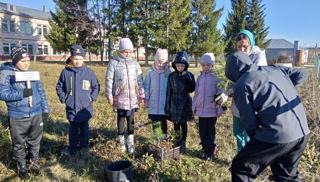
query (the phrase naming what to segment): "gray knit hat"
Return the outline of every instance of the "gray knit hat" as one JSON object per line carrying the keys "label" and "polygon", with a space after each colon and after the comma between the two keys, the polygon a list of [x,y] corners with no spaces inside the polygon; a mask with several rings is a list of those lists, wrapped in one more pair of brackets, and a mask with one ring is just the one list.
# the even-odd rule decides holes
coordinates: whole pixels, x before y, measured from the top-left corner
{"label": "gray knit hat", "polygon": [[215,63],[215,57],[213,53],[206,53],[201,57],[200,64],[203,63],[208,63],[212,65],[213,67]]}
{"label": "gray knit hat", "polygon": [[123,38],[120,40],[119,49],[119,53],[120,53],[124,50],[130,49],[129,50],[133,51],[133,45],[130,39],[128,38]]}

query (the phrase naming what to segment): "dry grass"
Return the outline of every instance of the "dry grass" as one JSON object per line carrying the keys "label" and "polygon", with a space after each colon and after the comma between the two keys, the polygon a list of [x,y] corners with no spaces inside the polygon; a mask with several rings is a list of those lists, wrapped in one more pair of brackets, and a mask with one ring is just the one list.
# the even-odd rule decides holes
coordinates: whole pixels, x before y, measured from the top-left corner
{"label": "dry grass", "polygon": [[[68,143],[68,129],[69,125],[65,115],[65,106],[60,103],[56,95],[55,86],[61,71],[65,67],[60,64],[53,64],[38,63],[30,65],[32,69],[40,71],[42,83],[43,83],[51,110],[49,121],[45,124],[44,133],[41,145],[41,159],[40,163],[42,171],[41,175],[37,177],[32,177],[30,181],[105,181],[106,177],[105,168],[108,163],[120,160],[129,160],[133,162],[133,177],[132,181],[219,181],[217,182],[231,181],[231,175],[228,169],[233,158],[236,154],[236,143],[232,131],[232,117],[230,111],[218,119],[217,126],[217,135],[218,153],[214,161],[210,162],[200,159],[200,141],[198,133],[198,118],[194,121],[188,123],[187,155],[182,155],[179,160],[172,160],[160,162],[155,160],[151,157],[146,155],[146,146],[149,139],[152,134],[152,126],[149,125],[135,131],[136,152],[134,157],[121,153],[116,142],[116,116],[104,95],[104,79],[106,67],[97,65],[90,66],[95,72],[101,85],[101,91],[98,100],[94,105],[95,115],[90,121],[90,149],[79,153],[73,157],[66,155]],[[319,139],[320,135],[319,130],[319,89],[316,83],[314,71],[309,69],[311,75],[307,82],[299,90],[302,100],[305,105],[311,132],[309,145],[301,162],[300,167],[301,176],[304,181],[320,181],[319,148]],[[4,102],[0,102],[0,181],[20,181],[15,172],[15,167],[11,159],[11,143],[6,114],[6,107]],[[145,108],[141,107],[135,116],[135,126],[148,122],[147,111]],[[268,169],[262,173],[256,181],[270,181],[271,171]],[[192,71],[197,77],[201,68],[190,68],[191,73]],[[173,130],[172,123],[168,122],[168,132]],[[148,68],[142,67],[144,74]]]}

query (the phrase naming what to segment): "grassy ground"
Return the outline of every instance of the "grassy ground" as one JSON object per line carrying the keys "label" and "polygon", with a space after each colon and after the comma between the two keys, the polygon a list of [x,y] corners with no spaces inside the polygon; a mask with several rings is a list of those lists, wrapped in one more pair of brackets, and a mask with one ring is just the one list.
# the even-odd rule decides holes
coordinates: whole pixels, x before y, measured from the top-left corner
{"label": "grassy ground", "polygon": [[[101,91],[97,102],[94,103],[95,116],[90,120],[90,147],[88,151],[83,151],[72,157],[68,155],[66,148],[68,145],[68,129],[69,125],[65,115],[65,105],[61,104],[56,95],[55,86],[61,71],[65,67],[61,64],[53,64],[39,63],[30,65],[32,69],[40,71],[42,83],[45,89],[51,111],[49,120],[44,126],[44,133],[40,148],[41,156],[40,165],[43,173],[37,177],[32,176],[30,181],[106,181],[106,165],[112,162],[120,160],[131,160],[134,166],[133,171],[132,181],[216,181],[218,182],[231,181],[231,174],[229,170],[232,159],[236,154],[236,142],[232,132],[232,116],[229,109],[224,116],[219,118],[216,127],[217,132],[216,141],[218,145],[218,153],[213,162],[205,161],[200,158],[200,151],[198,128],[198,118],[194,121],[188,123],[187,154],[181,155],[179,159],[175,160],[159,161],[154,159],[146,154],[147,144],[152,136],[152,126],[148,125],[142,128],[135,130],[135,141],[136,151],[133,157],[126,154],[122,154],[117,144],[116,135],[116,115],[111,106],[107,104],[107,99],[105,98],[104,79],[106,66],[89,65],[95,72],[101,85]],[[299,93],[305,106],[311,131],[310,140],[299,167],[301,175],[304,181],[320,181],[319,148],[319,140],[320,136],[319,125],[319,88],[316,81],[314,70],[310,69],[311,75],[307,82],[299,89]],[[15,166],[11,159],[12,153],[11,146],[11,142],[6,113],[6,107],[4,102],[0,102],[0,181],[20,181],[16,174]],[[148,122],[147,111],[145,108],[141,107],[135,116],[135,126]],[[269,168],[258,177],[256,181],[270,181],[272,176]],[[189,70],[198,76],[200,68],[190,68]],[[172,131],[173,127],[172,123],[168,122],[168,130]],[[142,67],[144,74],[148,68]]]}

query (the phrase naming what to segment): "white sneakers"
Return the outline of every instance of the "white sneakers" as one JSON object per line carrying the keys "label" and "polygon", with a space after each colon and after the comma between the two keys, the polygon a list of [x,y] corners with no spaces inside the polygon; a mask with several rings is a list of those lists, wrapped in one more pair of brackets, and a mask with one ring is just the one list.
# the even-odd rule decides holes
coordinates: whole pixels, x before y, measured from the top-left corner
{"label": "white sneakers", "polygon": [[126,152],[128,146],[128,150],[130,154],[134,153],[135,149],[134,144],[134,134],[133,136],[132,134],[128,136],[127,140],[126,141],[124,135],[118,135],[120,145],[121,149],[121,152]]}
{"label": "white sneakers", "polygon": [[122,152],[126,152],[126,141],[124,137],[124,135],[118,135],[120,145],[121,149]]}
{"label": "white sneakers", "polygon": [[134,135],[130,134],[132,135],[129,135],[127,139],[128,149],[129,153],[132,153],[130,154],[134,153],[135,149],[134,144]]}

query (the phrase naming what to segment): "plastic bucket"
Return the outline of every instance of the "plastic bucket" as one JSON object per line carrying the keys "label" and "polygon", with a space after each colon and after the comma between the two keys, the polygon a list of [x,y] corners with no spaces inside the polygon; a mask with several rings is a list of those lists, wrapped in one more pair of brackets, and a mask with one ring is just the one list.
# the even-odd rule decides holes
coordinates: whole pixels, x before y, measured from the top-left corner
{"label": "plastic bucket", "polygon": [[108,179],[111,182],[129,181],[131,180],[132,174],[132,163],[129,161],[118,161],[116,162],[115,162],[108,164],[106,168]]}

